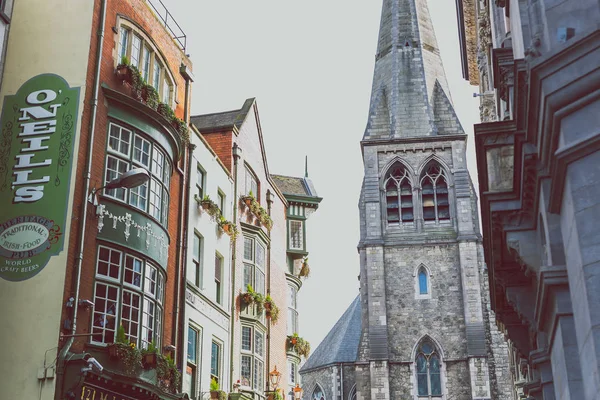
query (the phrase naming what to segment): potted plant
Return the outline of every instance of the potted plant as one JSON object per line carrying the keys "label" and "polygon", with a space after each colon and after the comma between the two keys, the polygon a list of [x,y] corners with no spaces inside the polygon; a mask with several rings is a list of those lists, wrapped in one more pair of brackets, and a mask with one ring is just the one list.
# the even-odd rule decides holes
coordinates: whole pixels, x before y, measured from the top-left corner
{"label": "potted plant", "polygon": [[205,194],[203,198],[201,199],[200,204],[201,205],[203,209],[208,211],[212,206],[214,203],[208,194]]}
{"label": "potted plant", "polygon": [[310,270],[308,262],[308,258],[305,258],[302,264],[302,266],[299,272],[298,276],[304,278],[308,278],[310,273]]}
{"label": "potted plant", "polygon": [[264,300],[264,302],[263,306],[266,312],[267,319],[268,318],[270,318],[272,323],[276,323],[278,319],[279,311],[279,309],[273,300],[270,295],[267,295]]}
{"label": "potted plant", "polygon": [[156,372],[158,381],[158,386],[163,390],[170,393],[177,393],[178,388],[180,384],[181,376],[181,372],[177,368],[174,360],[170,355],[164,356],[160,355],[157,360]]}
{"label": "potted plant", "polygon": [[310,343],[297,335],[299,334],[295,333],[293,335],[289,335],[286,342],[288,351],[293,351],[300,356],[303,356],[306,360],[310,353]]}
{"label": "potted plant", "polygon": [[157,109],[159,101],[159,95],[157,90],[152,85],[148,84],[143,84],[141,91],[141,95],[142,99],[146,104],[146,105],[155,110]]}
{"label": "potted plant", "polygon": [[263,213],[261,219],[261,223],[269,230],[272,228],[273,222],[270,216],[269,216],[267,212]]}
{"label": "potted plant", "polygon": [[215,400],[219,399],[219,391],[220,389],[219,384],[215,378],[211,378],[210,387],[210,398]]}
{"label": "potted plant", "polygon": [[108,346],[109,357],[120,360],[124,368],[125,374],[134,375],[138,368],[142,367],[142,357],[141,353],[134,342],[129,341],[126,336],[124,327],[121,324],[117,330],[116,342]]}
{"label": "potted plant", "polygon": [[157,364],[158,356],[158,350],[156,347],[154,342],[151,342],[146,349],[142,349],[141,353],[142,355],[142,363],[145,369],[155,368]]}
{"label": "potted plant", "polygon": [[127,67],[131,64],[130,63],[127,57],[123,56],[119,65],[117,65],[116,73],[117,77],[123,81],[127,79],[129,74],[130,74],[130,69]]}
{"label": "potted plant", "polygon": [[241,294],[242,301],[248,306],[255,304],[257,305],[257,311],[259,314],[263,312],[264,306],[264,299],[261,293],[259,293],[253,290],[252,286],[248,283],[246,292]]}
{"label": "potted plant", "polygon": [[174,117],[171,121],[173,127],[179,134],[181,138],[185,143],[189,143],[189,133],[188,126],[186,122],[176,117]]}
{"label": "potted plant", "polygon": [[255,202],[255,199],[252,191],[250,190],[248,194],[246,195],[241,196],[241,200],[245,203],[246,206],[250,207],[254,199]]}
{"label": "potted plant", "polygon": [[157,107],[157,112],[167,119],[167,121],[171,122],[174,117],[175,119],[175,115],[173,111],[169,105],[165,103],[159,102],[158,106]]}

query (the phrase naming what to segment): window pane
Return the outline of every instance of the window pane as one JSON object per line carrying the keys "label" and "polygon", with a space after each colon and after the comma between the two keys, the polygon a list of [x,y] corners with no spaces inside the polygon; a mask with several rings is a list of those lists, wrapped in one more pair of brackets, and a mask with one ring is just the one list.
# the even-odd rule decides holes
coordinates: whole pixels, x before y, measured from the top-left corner
{"label": "window pane", "polygon": [[149,81],[150,65],[150,52],[148,48],[144,46],[143,45],[142,52],[142,58],[143,62],[142,75],[143,79],[147,82]]}
{"label": "window pane", "polygon": [[138,36],[134,34],[133,36],[131,54],[131,58],[130,62],[132,66],[139,67],[139,63],[141,47],[141,38]]}
{"label": "window pane", "polygon": [[152,155],[152,172],[161,182],[164,178],[164,168],[165,158],[163,153],[155,146]]}
{"label": "window pane", "polygon": [[294,309],[297,308],[297,291],[295,287],[290,286],[288,287],[289,291],[288,290],[289,297],[289,307],[294,308]]}
{"label": "window pane", "polygon": [[113,343],[114,339],[117,315],[118,297],[118,288],[101,283],[96,283],[95,290],[92,333],[94,334],[92,338],[94,342]]}
{"label": "window pane", "polygon": [[121,265],[122,253],[119,251],[103,247],[100,247],[98,253],[98,259],[97,274],[100,275],[118,280],[120,279],[120,269]]}
{"label": "window pane", "polygon": [[129,156],[129,152],[131,137],[131,131],[114,124],[110,124],[110,128],[108,144],[108,149],[119,153],[127,157]]}
{"label": "window pane", "polygon": [[149,264],[146,264],[145,283],[145,292],[153,296],[157,295],[156,294],[157,269]]}
{"label": "window pane", "polygon": [[[129,163],[115,157],[109,156],[108,155],[107,159],[105,179],[105,184],[107,184],[111,181],[118,178],[123,174],[129,170]],[[105,189],[105,195],[125,201],[125,189],[121,188],[115,189]]]}
{"label": "window pane", "polygon": [[198,196],[199,196],[201,200],[204,196],[204,176],[205,176],[204,172],[199,165],[197,168],[197,178],[196,185],[198,189]]}
{"label": "window pane", "polygon": [[158,273],[158,281],[156,299],[161,303],[162,303],[164,298],[164,278],[162,274],[160,273]]}
{"label": "window pane", "polygon": [[217,193],[217,204],[222,215],[225,216],[224,210],[225,200],[224,194],[219,191]]}
{"label": "window pane", "polygon": [[126,256],[125,269],[124,282],[135,286],[141,289],[142,265],[142,261],[138,259],[128,255]]}
{"label": "window pane", "polygon": [[162,196],[163,194],[162,187],[154,177],[150,182],[150,194],[149,211],[150,215],[159,221],[161,221]]}
{"label": "window pane", "polygon": [[251,351],[252,340],[251,336],[252,334],[252,330],[251,328],[246,326],[242,326],[242,343],[241,347],[243,351],[244,350]]}
{"label": "window pane", "polygon": [[244,238],[244,259],[251,261],[255,260],[254,259],[253,254],[253,248],[254,242],[252,238]]}
{"label": "window pane", "polygon": [[441,395],[441,388],[440,369],[439,360],[437,356],[433,355],[430,360],[430,377],[431,391],[431,395]]}
{"label": "window pane", "polygon": [[290,361],[288,361],[289,379],[289,383],[291,384],[295,384],[296,382],[296,375],[297,365],[294,363]]}
{"label": "window pane", "polygon": [[161,72],[162,68],[157,58],[155,58],[154,65],[153,85],[155,89],[156,89],[158,93],[160,90],[160,80]]}
{"label": "window pane", "polygon": [[420,294],[427,294],[428,292],[427,273],[422,268],[419,273],[419,284]]}
{"label": "window pane", "polygon": [[303,243],[303,236],[302,221],[298,221],[291,220],[289,221],[290,237],[290,249],[298,249],[302,250],[304,248]]}
{"label": "window pane", "polygon": [[156,308],[155,321],[156,321],[155,325],[156,329],[155,330],[154,341],[157,348],[160,349],[162,344],[161,331],[162,333],[162,309],[157,306]]}
{"label": "window pane", "polygon": [[149,168],[150,166],[150,142],[146,140],[141,137],[136,135],[134,141],[133,160],[143,165],[144,167]]}
{"label": "window pane", "polygon": [[146,182],[141,185],[134,188],[130,189],[130,196],[129,203],[133,206],[141,210],[146,211],[148,202],[148,182]]}
{"label": "window pane", "polygon": [[[120,34],[120,39],[119,44],[120,48],[119,53],[121,59],[127,56],[127,50],[129,38],[129,31],[123,27],[121,27]],[[120,64],[121,60],[119,60]]]}
{"label": "window pane", "polygon": [[215,254],[215,299],[217,303],[221,304],[221,291],[222,271],[222,258],[217,254]]}
{"label": "window pane", "polygon": [[220,373],[220,347],[217,343],[213,341],[212,343],[211,356],[211,375],[218,378],[220,376],[219,371]]}
{"label": "window pane", "polygon": [[141,298],[139,294],[125,290],[123,290],[121,313],[121,324],[129,341],[138,344],[138,334],[141,302]]}
{"label": "window pane", "polygon": [[264,365],[262,361],[255,359],[254,364],[254,389],[262,393],[263,389]]}
{"label": "window pane", "polygon": [[259,293],[264,294],[265,294],[265,276],[263,272],[257,269],[255,271],[255,283],[254,290]]}
{"label": "window pane", "polygon": [[142,325],[141,344],[142,348],[147,348],[150,343],[154,340],[155,324],[155,313],[156,307],[154,302],[148,299],[144,299],[144,307],[142,319]]}
{"label": "window pane", "polygon": [[265,262],[265,248],[261,244],[257,243],[256,248],[256,263],[260,268],[264,270]]}
{"label": "window pane", "polygon": [[163,85],[162,102],[166,104],[169,104],[170,102],[170,93],[171,89],[170,88],[169,81],[165,78],[163,81]]}
{"label": "window pane", "polygon": [[240,375],[242,379],[242,384],[246,386],[250,386],[251,374],[252,357],[248,356],[242,355],[241,358],[241,368]]}
{"label": "window pane", "polygon": [[255,353],[263,358],[264,354],[264,337],[263,333],[259,331],[255,331]]}
{"label": "window pane", "polygon": [[243,279],[243,286],[242,290],[246,292],[247,285],[255,286],[252,278],[253,274],[252,273],[254,268],[252,265],[244,264]]}
{"label": "window pane", "polygon": [[188,361],[193,363],[196,364],[197,360],[197,350],[198,336],[198,332],[194,329],[192,327],[188,327],[188,342],[187,357]]}
{"label": "window pane", "polygon": [[168,225],[169,201],[169,197],[167,189],[163,187],[162,206],[162,216],[160,221],[161,221],[163,225]]}

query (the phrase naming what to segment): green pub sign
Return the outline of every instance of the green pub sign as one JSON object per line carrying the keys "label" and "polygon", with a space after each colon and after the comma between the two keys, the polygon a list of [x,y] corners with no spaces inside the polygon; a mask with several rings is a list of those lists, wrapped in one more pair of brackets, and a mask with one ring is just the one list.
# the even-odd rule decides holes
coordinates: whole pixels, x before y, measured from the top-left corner
{"label": "green pub sign", "polygon": [[79,88],[71,88],[62,77],[52,74],[43,74],[32,78],[21,86],[15,95],[5,97],[1,118],[0,153],[0,277],[10,281],[21,281],[33,277],[45,267],[51,257],[60,253],[63,247],[75,139],[79,96]]}

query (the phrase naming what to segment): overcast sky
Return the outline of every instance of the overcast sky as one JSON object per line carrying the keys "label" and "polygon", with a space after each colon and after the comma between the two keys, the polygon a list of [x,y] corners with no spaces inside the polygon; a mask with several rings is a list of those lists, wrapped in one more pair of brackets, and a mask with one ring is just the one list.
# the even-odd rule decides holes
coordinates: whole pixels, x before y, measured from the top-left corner
{"label": "overcast sky", "polygon": [[[311,0],[297,1],[274,0],[163,0],[187,36],[187,51],[191,56],[195,78],[192,101],[192,115],[239,109],[247,98],[257,97],[270,173],[303,176],[304,158],[308,154],[308,171],[319,195],[324,198],[318,210],[308,221],[307,236],[311,273],[299,293],[300,335],[309,340],[314,350],[358,293],[359,258],[356,248],[359,237],[358,199],[363,173],[360,143],[367,119],[382,0]],[[472,125],[478,121],[478,100],[471,96],[477,90],[462,79],[454,0],[429,0],[429,6],[456,111],[466,132],[470,137],[468,159],[474,182],[476,182]]]}

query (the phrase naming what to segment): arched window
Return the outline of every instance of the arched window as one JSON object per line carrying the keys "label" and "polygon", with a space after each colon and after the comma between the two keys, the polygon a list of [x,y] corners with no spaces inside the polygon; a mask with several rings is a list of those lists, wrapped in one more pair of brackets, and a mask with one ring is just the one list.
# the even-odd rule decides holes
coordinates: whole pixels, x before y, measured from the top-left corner
{"label": "arched window", "polygon": [[425,339],[418,347],[415,361],[417,380],[417,390],[418,396],[441,397],[442,395],[441,376],[441,358],[434,345],[431,340]]}
{"label": "arched window", "polygon": [[349,394],[348,399],[349,400],[357,400],[356,385],[356,383],[352,388]]}
{"label": "arched window", "polygon": [[387,223],[412,222],[414,219],[412,188],[408,172],[402,164],[398,163],[392,167],[386,177],[384,184],[386,193],[387,211]]}
{"label": "arched window", "polygon": [[440,221],[449,220],[450,216],[448,194],[448,186],[444,171],[438,163],[432,163],[425,169],[421,178],[422,196],[422,201],[423,217],[424,221]]}
{"label": "arched window", "polygon": [[424,295],[424,294],[428,294],[429,291],[428,286],[428,276],[427,272],[424,267],[421,267],[418,273],[419,289],[419,294]]}
{"label": "arched window", "polygon": [[314,400],[325,400],[324,392],[323,391],[321,387],[317,384],[314,389],[313,392],[311,399]]}

